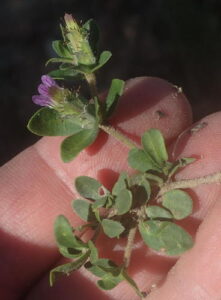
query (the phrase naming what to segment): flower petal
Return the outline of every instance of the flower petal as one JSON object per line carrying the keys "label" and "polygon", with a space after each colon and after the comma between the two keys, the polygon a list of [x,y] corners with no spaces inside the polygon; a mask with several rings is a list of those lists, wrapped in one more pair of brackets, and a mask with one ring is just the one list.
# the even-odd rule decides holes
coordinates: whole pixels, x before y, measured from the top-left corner
{"label": "flower petal", "polygon": [[40,95],[42,95],[46,97],[48,97],[49,93],[49,87],[45,86],[47,85],[41,84],[38,86],[38,91]]}
{"label": "flower petal", "polygon": [[54,79],[53,80],[50,76],[46,75],[43,75],[41,78],[43,84],[48,87],[57,86],[57,85]]}
{"label": "flower petal", "polygon": [[42,106],[49,106],[51,103],[52,102],[50,98],[42,95],[36,95],[32,96],[32,101],[36,104]]}

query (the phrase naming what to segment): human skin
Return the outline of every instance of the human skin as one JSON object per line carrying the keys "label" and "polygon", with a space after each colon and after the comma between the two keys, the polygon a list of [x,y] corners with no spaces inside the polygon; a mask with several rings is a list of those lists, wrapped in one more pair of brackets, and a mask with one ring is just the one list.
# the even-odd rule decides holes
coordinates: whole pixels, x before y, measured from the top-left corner
{"label": "human skin", "polygon": [[[119,173],[124,170],[132,171],[127,164],[127,148],[118,141],[102,132],[95,143],[70,163],[64,164],[61,160],[59,154],[60,137],[45,137],[0,168],[0,289],[1,299],[8,300],[20,299],[39,300],[79,299],[90,300],[134,300],[139,299],[131,288],[124,282],[111,291],[105,292],[96,288],[96,278],[84,271],[77,271],[70,276],[61,278],[53,288],[49,287],[48,276],[50,269],[59,264],[64,263],[58,252],[53,235],[53,224],[57,215],[64,214],[74,226],[81,224],[80,219],[71,211],[71,200],[78,197],[72,186],[73,178],[82,175],[91,176],[101,181],[109,189]],[[194,201],[194,214],[181,223],[195,238],[195,246],[180,257],[162,256],[151,250],[141,242],[138,233],[136,239],[136,246],[133,252],[129,272],[143,291],[150,291],[147,300],[221,300],[221,290],[220,286],[221,274],[221,186],[217,184],[209,184],[188,190]],[[144,131],[150,128],[159,128],[166,139],[173,160],[178,157],[196,157],[197,161],[186,167],[177,174],[176,179],[193,178],[206,175],[221,170],[220,148],[221,144],[221,113],[216,113],[203,119],[207,126],[197,131],[184,130],[193,126],[190,106],[184,95],[168,82],[155,78],[135,78],[128,82],[117,111],[111,120],[111,124],[130,138],[137,142]],[[118,263],[122,257],[122,246],[126,241],[114,239],[109,240],[102,236],[98,241],[101,257],[110,257]],[[179,135],[178,142],[174,142]]]}

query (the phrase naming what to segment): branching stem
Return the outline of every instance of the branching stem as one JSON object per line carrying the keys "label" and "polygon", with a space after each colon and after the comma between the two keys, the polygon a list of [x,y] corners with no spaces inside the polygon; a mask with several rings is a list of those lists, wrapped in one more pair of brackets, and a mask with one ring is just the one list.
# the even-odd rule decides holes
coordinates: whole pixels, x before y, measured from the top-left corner
{"label": "branching stem", "polygon": [[191,179],[187,179],[174,182],[166,183],[163,185],[162,185],[158,194],[158,197],[160,197],[165,193],[171,190],[176,189],[182,188],[183,189],[188,188],[192,188],[202,184],[221,183],[221,172],[217,172],[217,173],[207,175],[202,177]]}
{"label": "branching stem", "polygon": [[119,131],[110,125],[108,125],[100,124],[99,127],[101,129],[108,134],[112,136],[121,142],[125,145],[130,149],[136,148],[137,146],[133,141],[124,135]]}
{"label": "branching stem", "polygon": [[124,265],[126,269],[129,266],[130,262],[131,255],[135,237],[137,229],[137,227],[134,227],[130,229],[129,232],[127,239],[127,244],[125,248],[124,255]]}

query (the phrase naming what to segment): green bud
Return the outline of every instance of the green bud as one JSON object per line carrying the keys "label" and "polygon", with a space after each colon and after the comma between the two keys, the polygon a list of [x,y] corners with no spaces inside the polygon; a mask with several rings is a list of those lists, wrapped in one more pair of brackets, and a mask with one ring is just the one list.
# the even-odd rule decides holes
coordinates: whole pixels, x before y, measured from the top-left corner
{"label": "green bud", "polygon": [[93,65],[96,63],[96,59],[94,55],[90,46],[89,39],[89,32],[84,28],[80,27],[70,14],[65,14],[64,19],[65,23],[64,34],[65,41],[67,42],[67,46],[71,54],[73,60],[73,64],[77,66],[82,64],[83,65]]}

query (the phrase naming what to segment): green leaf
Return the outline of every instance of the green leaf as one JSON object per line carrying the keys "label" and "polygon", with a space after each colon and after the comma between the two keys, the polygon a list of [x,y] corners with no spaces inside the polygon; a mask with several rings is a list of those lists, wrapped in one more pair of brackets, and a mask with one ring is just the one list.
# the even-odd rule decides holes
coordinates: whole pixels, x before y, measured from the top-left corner
{"label": "green leaf", "polygon": [[144,133],[142,137],[142,143],[144,150],[159,167],[163,167],[165,166],[165,162],[168,160],[168,156],[165,144],[164,139],[160,131],[156,129],[151,129]]}
{"label": "green leaf", "polygon": [[87,245],[84,243],[78,238],[73,234],[73,230],[68,220],[62,215],[61,215],[56,218],[56,219],[54,227],[56,241],[60,251],[62,255],[69,258],[73,258],[78,257],[82,254],[81,252],[87,248]]}
{"label": "green leaf", "polygon": [[100,267],[95,264],[93,264],[89,262],[87,262],[84,267],[89,271],[96,276],[101,278],[105,276],[108,273]]}
{"label": "green leaf", "polygon": [[91,73],[92,73],[99,69],[108,62],[112,55],[113,54],[109,51],[103,51],[100,56],[99,60],[97,64],[94,68],[91,69]]}
{"label": "green leaf", "polygon": [[39,110],[33,115],[29,121],[27,126],[30,131],[37,135],[44,136],[65,136],[79,132],[79,131],[83,129],[77,124],[75,123],[78,122],[73,115],[71,118],[66,117],[62,117],[56,110],[46,107]]}
{"label": "green leaf", "polygon": [[132,149],[129,151],[128,162],[131,167],[141,172],[145,172],[149,170],[154,170],[160,172],[161,172],[161,168],[157,166],[144,150],[139,149],[135,148],[136,149]]}
{"label": "green leaf", "polygon": [[110,238],[119,237],[119,236],[125,229],[121,224],[120,222],[107,219],[103,219],[101,223],[102,226],[105,234]]}
{"label": "green leaf", "polygon": [[107,276],[115,276],[115,277],[120,275],[121,271],[120,267],[119,267],[112,261],[108,259],[102,258],[90,263],[93,261],[85,263],[85,268],[93,274],[101,278]]}
{"label": "green leaf", "polygon": [[126,189],[122,189],[118,194],[115,200],[115,206],[117,210],[117,214],[120,215],[122,215],[126,213],[131,209],[132,203],[132,195],[131,191],[130,191]]}
{"label": "green leaf", "polygon": [[183,219],[191,214],[193,209],[193,203],[191,198],[188,193],[178,189],[174,189],[174,190],[169,191],[162,196],[162,205],[171,211],[175,219],[179,220]]}
{"label": "green leaf", "polygon": [[156,221],[150,220],[152,221],[139,222],[139,230],[142,237],[145,243],[151,248],[155,250],[160,251],[168,255],[179,255],[185,251],[191,248],[193,245],[192,237],[183,229],[179,226],[171,222],[167,221]]}
{"label": "green leaf", "polygon": [[97,263],[95,262],[99,259],[98,252],[98,251],[94,243],[90,240],[88,242],[89,249],[91,250],[90,255],[90,259],[91,263]]}
{"label": "green leaf", "polygon": [[96,265],[100,267],[101,268],[102,268],[108,272],[113,275],[119,275],[120,271],[119,267],[112,261],[109,259],[104,258],[100,258],[100,259],[96,261]]}
{"label": "green leaf", "polygon": [[97,49],[99,38],[99,29],[97,25],[93,19],[89,19],[82,27],[82,29],[85,29],[88,33],[88,39],[90,47],[95,55],[97,54]]}
{"label": "green leaf", "polygon": [[67,67],[63,69],[60,69],[54,70],[48,73],[48,75],[55,79],[66,80],[78,77],[82,77],[82,74],[78,74],[80,73],[76,70],[71,66],[72,67]]}
{"label": "green leaf", "polygon": [[94,97],[94,108],[95,108],[94,110],[95,114],[95,118],[98,124],[100,124],[102,121],[101,107],[98,97]]}
{"label": "green leaf", "polygon": [[146,213],[148,217],[152,219],[157,218],[161,218],[172,219],[173,217],[173,215],[167,210],[161,207],[155,205],[151,205],[151,206],[146,207]]}
{"label": "green leaf", "polygon": [[81,151],[93,143],[97,137],[98,131],[97,129],[86,129],[80,131],[64,140],[61,145],[61,155],[62,159],[64,162],[68,162],[75,158]]}
{"label": "green leaf", "polygon": [[56,280],[59,276],[64,274],[68,275],[72,272],[79,269],[80,267],[84,265],[84,264],[88,258],[89,254],[89,251],[83,255],[78,259],[73,262],[62,265],[59,266],[51,270],[50,275],[50,286],[53,286]]}
{"label": "green leaf", "polygon": [[94,209],[93,210],[94,214],[96,219],[100,224],[101,222],[100,212],[98,208]]}
{"label": "green leaf", "polygon": [[145,173],[144,176],[146,179],[157,183],[158,185],[162,185],[164,182],[164,181],[161,177],[154,174],[149,173]]}
{"label": "green leaf", "polygon": [[75,212],[82,220],[90,222],[95,220],[94,212],[93,214],[92,208],[90,203],[84,200],[80,199],[77,199],[72,202],[72,206]]}
{"label": "green leaf", "polygon": [[108,199],[108,196],[104,196],[100,198],[95,201],[92,205],[92,209],[96,209],[101,207],[105,207],[106,204]]}
{"label": "green leaf", "polygon": [[74,236],[72,227],[67,219],[67,218],[62,215],[61,215],[56,218],[54,227],[56,240],[58,244],[58,246],[63,246],[69,248],[75,248],[80,250],[84,248],[86,244],[81,241]]}
{"label": "green leaf", "polygon": [[119,97],[123,94],[124,87],[125,83],[123,80],[115,79],[113,79],[106,99],[105,106],[105,117],[108,118],[114,111],[117,105]]}
{"label": "green leaf", "polygon": [[93,178],[86,176],[80,176],[76,178],[75,183],[75,187],[77,191],[82,197],[93,200],[96,200],[101,198],[101,196],[99,192],[102,186],[102,185],[100,182]]}
{"label": "green leaf", "polygon": [[56,54],[61,57],[64,58],[71,58],[71,55],[68,49],[65,45],[63,41],[59,40],[56,40],[52,42],[52,47]]}
{"label": "green leaf", "polygon": [[119,192],[123,189],[127,188],[127,183],[129,179],[128,174],[126,172],[122,172],[118,178],[117,182],[114,185],[112,190],[112,194],[114,195],[118,195]]}
{"label": "green leaf", "polygon": [[108,290],[112,289],[118,285],[124,278],[120,275],[115,277],[113,276],[108,275],[102,278],[102,279],[97,281],[97,283],[100,288],[104,290]]}
{"label": "green leaf", "polygon": [[71,63],[69,64],[73,63],[73,59],[71,58],[52,58],[48,60],[45,65],[47,66],[49,63]]}

